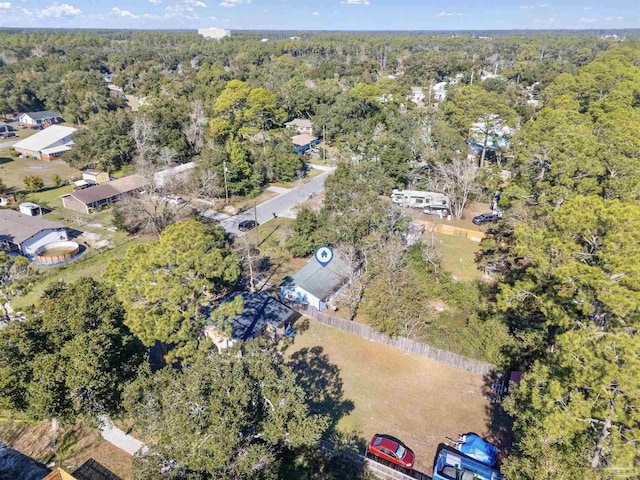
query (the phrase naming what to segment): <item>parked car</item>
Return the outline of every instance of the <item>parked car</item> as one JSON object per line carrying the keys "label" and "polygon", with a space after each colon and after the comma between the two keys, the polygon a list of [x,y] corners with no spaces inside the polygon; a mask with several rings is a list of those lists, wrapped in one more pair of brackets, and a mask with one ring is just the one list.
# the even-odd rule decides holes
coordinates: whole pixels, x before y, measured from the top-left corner
{"label": "parked car", "polygon": [[249,231],[255,228],[259,225],[256,221],[252,220],[245,220],[241,222],[240,222],[238,226],[239,230],[245,232]]}
{"label": "parked car", "polygon": [[409,470],[413,469],[415,462],[415,456],[413,451],[399,440],[391,436],[383,434],[375,434],[367,448],[367,453],[388,461],[394,464]]}
{"label": "parked car", "polygon": [[472,219],[472,223],[476,225],[482,225],[499,221],[501,217],[495,214],[491,213],[485,213],[476,216]]}
{"label": "parked car", "polygon": [[28,127],[33,130],[42,130],[45,128],[41,125],[35,125]]}
{"label": "parked car", "polygon": [[0,136],[1,139],[5,139],[13,137],[16,137],[16,133],[14,132],[3,132],[5,133],[1,133]]}
{"label": "parked car", "polygon": [[166,198],[167,202],[171,205],[179,205],[185,203],[185,201],[182,197],[175,195],[168,195]]}

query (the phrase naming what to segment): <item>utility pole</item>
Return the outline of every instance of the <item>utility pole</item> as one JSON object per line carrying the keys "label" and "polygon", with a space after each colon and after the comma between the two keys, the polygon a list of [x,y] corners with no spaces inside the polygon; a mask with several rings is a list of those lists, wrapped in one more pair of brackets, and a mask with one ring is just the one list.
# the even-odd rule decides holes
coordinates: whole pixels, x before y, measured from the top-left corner
{"label": "utility pole", "polygon": [[433,80],[430,80],[429,91],[428,103],[429,107],[432,105],[432,100],[431,102],[432,94],[432,86]]}
{"label": "utility pole", "polygon": [[474,74],[474,70],[472,70],[471,73],[470,85],[473,85]]}
{"label": "utility pole", "polygon": [[259,248],[259,233],[258,229],[257,212],[257,200],[254,200],[254,219],[255,223],[256,239],[256,248]]}
{"label": "utility pole", "polygon": [[226,160],[223,160],[223,172],[225,188],[226,203],[228,204],[229,202],[228,186],[227,181],[227,173]]}
{"label": "utility pole", "polygon": [[327,126],[323,125],[323,164],[326,164],[326,127]]}

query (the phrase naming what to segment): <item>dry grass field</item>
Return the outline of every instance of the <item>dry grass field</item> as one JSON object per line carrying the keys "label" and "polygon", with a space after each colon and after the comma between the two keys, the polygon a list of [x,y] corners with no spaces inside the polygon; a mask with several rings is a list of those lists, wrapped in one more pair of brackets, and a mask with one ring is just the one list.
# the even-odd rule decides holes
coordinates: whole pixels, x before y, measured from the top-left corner
{"label": "dry grass field", "polygon": [[445,440],[447,436],[456,438],[458,434],[474,431],[481,435],[488,435],[491,403],[483,394],[485,382],[482,376],[447,366],[428,359],[363,339],[356,335],[328,327],[310,319],[307,330],[303,325],[308,321],[302,320],[295,327],[303,331],[297,335],[286,353],[291,363],[303,376],[315,377],[315,381],[331,386],[334,392],[341,388],[342,397],[337,406],[327,402],[319,404],[336,416],[343,414],[338,420],[337,429],[346,432],[356,430],[366,443],[374,433],[386,433],[400,438],[414,450],[417,460],[417,469],[426,473],[431,468],[437,445]]}

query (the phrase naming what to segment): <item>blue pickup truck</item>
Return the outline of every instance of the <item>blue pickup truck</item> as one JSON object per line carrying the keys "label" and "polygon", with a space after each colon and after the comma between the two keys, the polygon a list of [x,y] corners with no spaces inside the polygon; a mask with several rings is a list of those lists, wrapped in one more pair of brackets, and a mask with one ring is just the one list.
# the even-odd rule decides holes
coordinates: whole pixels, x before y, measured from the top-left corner
{"label": "blue pickup truck", "polygon": [[433,480],[500,480],[504,478],[501,472],[473,458],[462,453],[454,448],[444,444],[440,444],[434,461],[433,476]]}

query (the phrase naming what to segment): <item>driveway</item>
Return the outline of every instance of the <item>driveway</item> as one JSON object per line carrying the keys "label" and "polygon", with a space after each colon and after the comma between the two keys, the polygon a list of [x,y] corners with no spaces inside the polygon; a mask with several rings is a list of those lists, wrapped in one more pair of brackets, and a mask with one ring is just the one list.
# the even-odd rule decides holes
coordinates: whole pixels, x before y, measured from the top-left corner
{"label": "driveway", "polygon": [[6,148],[10,148],[11,147],[21,139],[17,138],[16,139],[12,141],[0,142],[0,149]]}
{"label": "driveway", "polygon": [[[333,172],[333,168],[299,187],[289,190],[284,193],[261,204],[256,207],[257,219],[259,224],[264,223],[276,216],[294,218],[295,216],[294,208],[312,196],[324,190],[324,181]],[[255,220],[254,208],[250,208],[245,212],[221,221],[221,224],[227,232],[240,236],[245,233],[238,230],[238,224],[245,220]]]}

